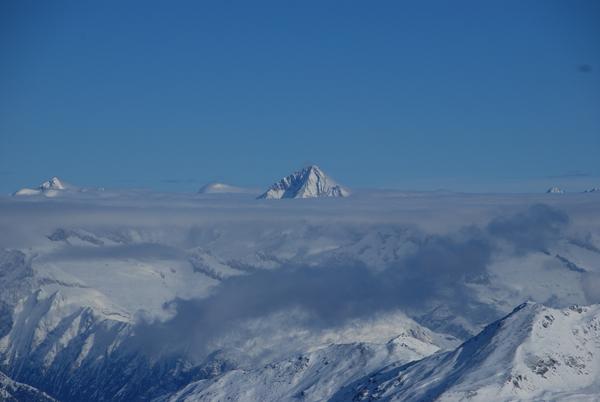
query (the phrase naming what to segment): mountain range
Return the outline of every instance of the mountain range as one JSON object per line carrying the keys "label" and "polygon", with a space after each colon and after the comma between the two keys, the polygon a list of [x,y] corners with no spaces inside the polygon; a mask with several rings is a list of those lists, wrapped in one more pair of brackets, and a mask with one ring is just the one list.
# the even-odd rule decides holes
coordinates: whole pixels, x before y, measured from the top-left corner
{"label": "mountain range", "polygon": [[[316,165],[309,165],[285,177],[271,185],[268,189],[260,194],[257,199],[314,198],[347,197],[351,194],[349,189],[339,184],[325,173]],[[14,196],[31,196],[42,195],[46,197],[55,197],[62,194],[72,193],[94,193],[103,192],[105,188],[78,188],[72,185],[68,185],[58,177],[55,176],[33,188],[23,188],[13,193]],[[203,186],[198,190],[198,194],[212,195],[241,194],[253,195],[260,192],[253,188],[244,187],[218,182],[212,182]],[[545,191],[549,194],[564,194],[565,192],[561,187],[553,186]],[[583,193],[591,193],[600,192],[599,188],[593,187],[583,191]]]}

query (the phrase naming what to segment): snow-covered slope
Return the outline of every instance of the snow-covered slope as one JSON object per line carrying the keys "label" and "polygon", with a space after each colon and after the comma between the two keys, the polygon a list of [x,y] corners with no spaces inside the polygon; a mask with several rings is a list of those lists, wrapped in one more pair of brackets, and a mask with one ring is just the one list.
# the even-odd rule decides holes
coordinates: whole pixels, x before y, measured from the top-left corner
{"label": "snow-covered slope", "polygon": [[407,330],[385,344],[362,343],[342,344],[333,344],[252,370],[233,370],[215,378],[192,383],[171,397],[168,401],[213,401],[217,400],[238,401],[289,401],[297,399],[305,401],[322,401],[327,400],[344,385],[356,380],[377,368],[387,365],[395,361],[409,362],[430,355],[438,350],[425,330]]}
{"label": "snow-covered slope", "polygon": [[600,305],[554,309],[532,303],[524,303],[507,316],[489,325],[479,334],[466,342],[454,351],[433,355],[413,364],[395,364],[360,380],[338,393],[334,400],[374,401],[379,400],[392,401],[453,401],[574,400],[596,400],[600,394]]}
{"label": "snow-covered slope", "polygon": [[555,186],[550,188],[546,191],[546,193],[551,194],[564,194],[565,192],[564,190],[558,187]]}
{"label": "snow-covered slope", "polygon": [[270,199],[295,198],[337,197],[346,197],[351,194],[347,189],[338,184],[330,178],[316,165],[311,165],[301,170],[297,171],[275,183],[264,193],[257,198]]}
{"label": "snow-covered slope", "polygon": [[44,393],[31,386],[17,382],[11,379],[0,371],[0,401],[9,402],[53,402],[57,401]]}
{"label": "snow-covered slope", "polygon": [[56,176],[42,183],[36,188],[33,189],[29,188],[25,188],[17,191],[12,195],[19,196],[23,196],[38,195],[42,194],[48,197],[56,196],[58,193],[67,189],[67,186]]}

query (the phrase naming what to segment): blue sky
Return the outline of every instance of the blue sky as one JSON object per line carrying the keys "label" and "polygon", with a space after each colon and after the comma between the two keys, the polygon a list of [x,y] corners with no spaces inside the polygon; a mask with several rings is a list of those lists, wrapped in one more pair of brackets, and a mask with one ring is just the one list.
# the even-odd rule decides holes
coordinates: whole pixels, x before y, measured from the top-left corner
{"label": "blue sky", "polygon": [[171,2],[5,1],[0,4],[0,191],[9,192],[57,175],[74,184],[111,187],[148,187],[162,190],[193,191],[205,182],[217,180],[239,185],[264,186],[308,162],[315,162],[340,181],[352,187],[485,190],[500,184],[508,190],[524,190],[555,181],[583,180],[586,186],[600,177],[600,1],[549,1],[297,2]]}

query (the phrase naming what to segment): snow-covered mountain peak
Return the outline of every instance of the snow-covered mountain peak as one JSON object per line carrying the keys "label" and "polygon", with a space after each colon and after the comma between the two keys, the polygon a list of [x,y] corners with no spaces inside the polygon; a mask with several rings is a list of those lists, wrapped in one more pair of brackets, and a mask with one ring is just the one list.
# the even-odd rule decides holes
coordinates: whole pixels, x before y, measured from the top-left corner
{"label": "snow-covered mountain peak", "polygon": [[35,188],[24,188],[15,192],[13,195],[18,196],[38,195],[42,194],[49,197],[57,195],[59,191],[67,190],[68,186],[60,179],[55,176],[48,180],[45,181]]}
{"label": "snow-covered mountain peak", "polygon": [[301,198],[336,197],[346,197],[350,195],[349,191],[329,177],[316,165],[310,165],[283,178],[278,182],[274,184],[264,193],[257,198],[266,199]]}
{"label": "snow-covered mountain peak", "polygon": [[546,193],[551,194],[564,194],[565,192],[564,190],[556,186],[554,186],[550,188],[546,191]]}
{"label": "snow-covered mountain peak", "polygon": [[40,185],[40,189],[45,190],[64,190],[67,188],[66,187],[63,183],[58,177],[55,176],[51,178],[51,179],[44,182]]}
{"label": "snow-covered mountain peak", "polygon": [[586,193],[600,192],[600,187],[592,187],[594,188],[587,189],[583,192]]}

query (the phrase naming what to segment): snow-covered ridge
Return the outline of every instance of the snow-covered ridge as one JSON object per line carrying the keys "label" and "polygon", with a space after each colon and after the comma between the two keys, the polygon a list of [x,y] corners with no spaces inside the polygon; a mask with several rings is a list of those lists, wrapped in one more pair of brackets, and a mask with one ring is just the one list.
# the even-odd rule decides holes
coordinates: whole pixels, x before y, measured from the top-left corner
{"label": "snow-covered ridge", "polygon": [[15,381],[8,377],[4,373],[0,372],[0,400],[7,402],[21,402],[25,401],[34,402],[55,402],[57,401],[44,393],[31,386]]}
{"label": "snow-covered ridge", "polygon": [[[464,401],[563,400],[570,397],[580,400],[594,400],[600,391],[600,306],[574,306],[564,309],[555,309],[533,303],[524,303],[503,318],[489,325],[479,334],[452,351],[433,354],[432,346],[407,334],[402,335],[385,346],[364,344],[333,345],[255,370],[231,370],[213,379],[194,382],[173,395],[169,401],[208,401],[217,400],[240,401],[252,400],[269,401],[292,400],[318,401],[322,400],[339,401]],[[420,354],[429,356],[411,363]],[[394,355],[398,359],[388,364]],[[379,364],[379,369],[368,371]]]}
{"label": "snow-covered ridge", "polygon": [[469,340],[453,351],[429,356],[414,364],[393,365],[365,378],[337,395],[338,400],[373,401],[377,400],[410,401],[432,400],[447,401],[467,400],[471,401],[548,400],[563,400],[569,396],[576,396],[582,400],[594,400],[600,392],[600,305],[585,307],[575,306],[564,309],[555,309],[532,303],[525,303],[503,318],[489,325],[479,334]]}
{"label": "snow-covered ridge", "polygon": [[274,184],[264,193],[257,198],[264,199],[302,198],[333,197],[346,197],[350,195],[349,190],[338,184],[324,173],[317,165],[310,165],[283,178],[278,182]]}
{"label": "snow-covered ridge", "polygon": [[168,401],[207,401],[220,400],[243,401],[289,401],[298,399],[305,401],[327,401],[338,389],[377,368],[396,361],[409,362],[437,352],[437,347],[414,337],[403,334],[385,344],[356,343],[348,344],[334,344],[253,370],[231,370],[213,379],[193,382],[172,396]]}

